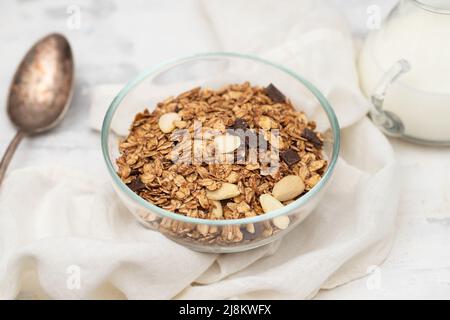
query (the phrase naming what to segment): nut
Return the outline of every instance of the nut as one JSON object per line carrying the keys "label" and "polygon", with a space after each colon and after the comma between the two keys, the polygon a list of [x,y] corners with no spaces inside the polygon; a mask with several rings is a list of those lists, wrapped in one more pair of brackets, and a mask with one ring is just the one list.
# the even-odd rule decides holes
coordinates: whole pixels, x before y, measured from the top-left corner
{"label": "nut", "polygon": [[169,133],[173,131],[175,128],[175,122],[181,120],[181,117],[177,113],[171,112],[170,113],[166,113],[162,115],[159,119],[158,124],[161,131],[165,133]]}
{"label": "nut", "polygon": [[289,226],[290,222],[290,218],[287,216],[281,216],[274,218],[272,221],[274,225],[278,228],[282,230],[286,229]]}
{"label": "nut", "polygon": [[214,142],[216,151],[220,153],[230,153],[239,148],[239,147],[241,143],[241,139],[237,136],[226,134],[228,135],[220,135],[216,137],[215,136]]}
{"label": "nut", "polygon": [[299,176],[293,175],[288,175],[276,183],[273,188],[272,193],[275,198],[280,201],[287,201],[293,199],[299,195],[304,191],[305,187],[303,180]]}
{"label": "nut", "polygon": [[223,217],[223,211],[222,206],[220,201],[215,200],[211,200],[211,201],[213,204],[211,210],[211,217],[217,219],[222,219]]}
{"label": "nut", "polygon": [[275,198],[272,196],[268,194],[262,194],[259,199],[264,212],[266,213],[272,211],[279,209],[283,207],[283,204]]}
{"label": "nut", "polygon": [[252,234],[256,233],[255,232],[255,228],[253,224],[247,224],[246,227],[246,231]]}
{"label": "nut", "polygon": [[222,186],[218,189],[213,191],[207,190],[206,193],[207,198],[211,200],[223,200],[232,198],[237,196],[240,195],[240,192],[237,185],[229,183],[222,183]]}
{"label": "nut", "polygon": [[241,231],[240,230],[239,226],[234,225],[231,225],[227,226],[223,226],[221,236],[224,241],[229,242],[239,242],[243,240],[243,235]]}
{"label": "nut", "polygon": [[197,231],[204,236],[208,234],[209,228],[209,226],[204,224],[200,224],[196,226]]}

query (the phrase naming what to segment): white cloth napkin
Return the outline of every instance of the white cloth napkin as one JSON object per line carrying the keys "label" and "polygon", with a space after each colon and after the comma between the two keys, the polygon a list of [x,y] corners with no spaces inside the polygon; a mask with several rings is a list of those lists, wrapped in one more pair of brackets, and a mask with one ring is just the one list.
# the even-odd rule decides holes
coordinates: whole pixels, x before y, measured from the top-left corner
{"label": "white cloth napkin", "polygon": [[[322,288],[328,289],[365,275],[369,266],[380,264],[389,251],[394,230],[399,187],[392,150],[386,139],[364,116],[368,107],[358,88],[351,37],[337,14],[321,1],[253,1],[205,1],[202,7],[216,36],[217,49],[251,52],[285,65],[300,73],[318,86],[334,107],[342,126],[342,150],[333,182],[319,207],[299,226],[283,239],[267,246],[243,253],[218,255],[193,252],[139,225],[114,194],[107,177],[100,174],[94,177],[65,168],[26,168],[9,173],[0,190],[0,298],[14,298],[20,291],[22,297],[163,299],[170,298],[212,299],[235,298],[284,298],[288,299],[311,298]],[[113,85],[93,88],[90,121],[92,127],[98,129],[106,108],[117,90]]]}

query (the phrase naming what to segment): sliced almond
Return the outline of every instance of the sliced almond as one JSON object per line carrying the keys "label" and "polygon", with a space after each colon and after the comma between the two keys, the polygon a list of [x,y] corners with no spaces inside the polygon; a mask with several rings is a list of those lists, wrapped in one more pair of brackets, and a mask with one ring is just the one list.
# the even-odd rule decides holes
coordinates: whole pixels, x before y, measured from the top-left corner
{"label": "sliced almond", "polygon": [[273,196],[280,201],[287,201],[293,199],[302,193],[305,189],[305,185],[303,181],[299,176],[294,175],[290,175],[283,178],[274,185],[272,192]]}
{"label": "sliced almond", "polygon": [[170,113],[166,113],[160,116],[158,123],[160,130],[165,133],[169,133],[173,131],[175,128],[175,122],[181,120],[181,116],[176,113],[172,112]]}
{"label": "sliced almond", "polygon": [[240,193],[240,192],[237,185],[228,183],[222,183],[222,186],[218,189],[213,191],[207,190],[206,193],[207,198],[213,200],[223,200],[235,197],[241,194]]}
{"label": "sliced almond", "polygon": [[214,140],[215,148],[217,152],[222,153],[230,153],[239,148],[241,141],[239,137],[234,135],[226,134],[228,135],[220,135],[215,137]]}
{"label": "sliced almond", "polygon": [[259,199],[262,208],[265,213],[279,209],[283,207],[283,204],[271,195],[269,194],[262,194]]}
{"label": "sliced almond", "polygon": [[286,229],[289,226],[290,222],[290,218],[287,216],[281,216],[274,218],[272,221],[274,225],[278,228],[282,230]]}

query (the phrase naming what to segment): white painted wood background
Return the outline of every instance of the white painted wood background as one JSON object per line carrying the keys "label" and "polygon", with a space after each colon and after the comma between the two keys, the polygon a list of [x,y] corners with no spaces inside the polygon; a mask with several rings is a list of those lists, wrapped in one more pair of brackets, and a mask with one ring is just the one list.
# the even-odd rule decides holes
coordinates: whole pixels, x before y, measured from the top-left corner
{"label": "white painted wood background", "polygon": [[[72,106],[62,124],[50,133],[24,140],[9,169],[42,164],[59,164],[97,173],[105,170],[101,156],[99,135],[89,129],[88,122],[89,100],[89,88],[93,85],[103,83],[121,83],[129,79],[142,69],[148,66],[149,61],[159,62],[172,57],[193,53],[190,49],[178,48],[175,53],[172,45],[162,37],[153,40],[153,33],[146,29],[145,10],[157,10],[162,6],[171,6],[180,12],[193,1],[163,1],[156,6],[154,1],[121,1],[115,0],[93,1],[39,1],[0,1],[0,37],[1,49],[0,72],[0,97],[5,101],[11,77],[21,57],[33,41],[45,34],[56,30],[66,34],[71,41],[76,58],[77,74],[76,92]],[[397,236],[391,253],[375,274],[329,291],[321,291],[316,298],[323,299],[366,298],[425,298],[450,299],[450,148],[435,148],[418,146],[391,139],[397,157],[402,169],[403,188],[399,210]],[[369,5],[379,5],[385,15],[396,1],[392,0],[331,0],[347,18],[355,34],[356,41],[360,41],[366,32],[366,10]],[[0,117],[0,153],[4,150],[14,134],[14,129],[3,110]],[[67,28],[68,9],[73,3],[81,8],[82,28],[73,30]],[[200,47],[194,51],[208,51],[207,47]],[[151,50],[152,46],[159,46],[157,52]],[[178,21],[173,23],[188,23],[188,21]]]}

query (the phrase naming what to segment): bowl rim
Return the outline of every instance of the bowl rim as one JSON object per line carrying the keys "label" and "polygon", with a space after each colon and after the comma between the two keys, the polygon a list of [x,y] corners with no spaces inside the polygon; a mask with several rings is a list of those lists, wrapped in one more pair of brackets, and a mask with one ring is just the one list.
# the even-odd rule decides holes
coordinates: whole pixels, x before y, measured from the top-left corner
{"label": "bowl rim", "polygon": [[[301,76],[283,66],[261,58],[251,55],[232,52],[213,52],[199,53],[163,62],[142,72],[126,84],[115,97],[112,101],[105,115],[102,126],[101,133],[101,143],[102,153],[109,173],[114,183],[130,198],[141,206],[150,211],[171,219],[193,224],[201,224],[222,226],[227,225],[236,225],[256,223],[272,219],[276,217],[286,215],[303,206],[313,198],[329,181],[335,168],[339,153],[340,147],[340,128],[335,112],[326,98],[313,84]],[[120,104],[127,94],[135,87],[147,78],[169,68],[189,61],[202,59],[212,57],[228,57],[244,59],[270,66],[283,72],[300,82],[317,98],[321,106],[324,110],[331,125],[331,129],[334,139],[332,150],[332,155],[325,173],[318,183],[310,190],[300,198],[282,208],[260,215],[248,218],[215,220],[189,217],[166,210],[147,201],[132,191],[120,178],[117,173],[109,156],[108,142],[109,132],[113,117]]]}

